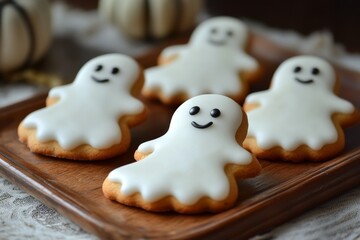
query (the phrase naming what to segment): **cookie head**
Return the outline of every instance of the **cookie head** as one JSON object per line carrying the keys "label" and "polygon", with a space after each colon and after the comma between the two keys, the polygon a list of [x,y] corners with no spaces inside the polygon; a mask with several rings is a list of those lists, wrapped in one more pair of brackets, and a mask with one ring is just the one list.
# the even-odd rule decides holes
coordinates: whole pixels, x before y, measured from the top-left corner
{"label": "cookie head", "polygon": [[107,54],[92,59],[83,66],[80,70],[75,80],[76,84],[84,84],[88,86],[92,86],[100,89],[102,88],[106,88],[118,90],[120,88],[130,89],[135,82],[137,78],[139,73],[139,69],[138,65],[134,60],[127,56],[119,54]]}
{"label": "cookie head", "polygon": [[247,37],[247,29],[245,25],[240,21],[234,18],[228,17],[217,17],[208,20],[204,22],[197,27],[192,35],[190,40],[191,44],[195,45],[204,46],[204,45],[213,47],[230,48],[243,48],[245,44]]}
{"label": "cookie head", "polygon": [[336,75],[334,70],[330,64],[324,60],[318,57],[312,56],[298,56],[289,59],[283,62],[275,72],[273,80],[272,87],[287,86],[297,88],[306,88],[313,89],[324,88],[332,90],[336,81]]}
{"label": "cookie head", "polygon": [[192,132],[204,133],[205,132],[215,134],[214,137],[222,131],[229,131],[235,133],[238,128],[241,124],[242,118],[242,112],[240,106],[233,100],[225,96],[214,94],[206,94],[194,97],[188,100],[179,107],[175,112],[171,121],[170,129],[187,129]]}

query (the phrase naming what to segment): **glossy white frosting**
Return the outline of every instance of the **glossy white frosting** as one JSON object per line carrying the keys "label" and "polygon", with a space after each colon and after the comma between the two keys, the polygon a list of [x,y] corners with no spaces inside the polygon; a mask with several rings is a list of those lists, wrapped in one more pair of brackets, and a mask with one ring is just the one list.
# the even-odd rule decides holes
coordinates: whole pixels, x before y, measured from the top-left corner
{"label": "glossy white frosting", "polygon": [[255,70],[258,66],[257,61],[246,53],[243,49],[246,43],[248,35],[247,27],[240,21],[236,19],[228,17],[217,17],[206,21],[199,25],[191,36],[190,42],[186,45],[173,46],[165,49],[162,53],[162,57],[166,57],[177,56],[176,60],[168,64],[147,69],[145,72],[145,91],[160,89],[162,94],[169,98],[179,93],[184,93],[190,97],[206,93],[213,93],[225,95],[239,95],[243,89],[239,74],[242,71],[250,71]]}
{"label": "glossy white frosting", "polygon": [[[190,205],[195,203],[202,197],[208,197],[217,201],[224,200],[229,194],[230,189],[228,179],[224,170],[226,164],[248,165],[252,160],[252,156],[238,144],[235,138],[235,134],[242,122],[242,112],[240,106],[230,98],[220,95],[211,94],[207,95],[201,95],[190,99],[181,105],[175,112],[172,118],[168,132],[156,139],[143,143],[138,147],[138,151],[144,154],[150,154],[145,158],[137,162],[117,168],[110,173],[108,177],[110,181],[121,183],[121,193],[128,196],[139,192],[145,201],[152,202],[168,196],[174,196],[181,204]],[[213,122],[208,128],[200,129],[193,126],[192,120],[201,125]],[[221,111],[221,115],[215,118],[210,115],[211,110],[216,108]],[[200,111],[194,115],[189,114],[190,109],[195,106],[200,107]]]}
{"label": "glossy white frosting", "polygon": [[[334,143],[339,138],[334,124],[331,117],[334,113],[351,114],[354,110],[353,105],[349,102],[340,98],[333,93],[336,80],[336,75],[334,70],[329,63],[320,58],[312,56],[298,56],[289,59],[282,63],[274,74],[270,89],[264,91],[251,94],[246,98],[245,104],[252,103],[257,103],[261,105],[248,113],[248,119],[249,123],[248,136],[256,138],[258,146],[264,149],[268,149],[277,146],[279,146],[288,151],[294,150],[301,145],[306,145],[315,150],[320,150],[324,145]],[[312,74],[315,68],[319,70],[318,74]],[[302,69],[298,72],[294,72],[297,67]]]}
{"label": "glossy white frosting", "polygon": [[[28,115],[24,121],[25,128],[37,128],[36,137],[40,142],[44,142],[53,140],[57,141],[62,148],[69,150],[86,143],[97,149],[105,149],[121,142],[121,131],[118,123],[120,118],[127,115],[138,114],[144,110],[144,105],[138,100],[133,97],[130,92],[135,82],[138,78],[140,72],[138,64],[132,58],[119,54],[109,54],[94,58],[84,65],[80,70],[74,82],[71,84],[54,88],[50,91],[49,96],[59,98],[59,100],[56,104],[36,111]],[[111,72],[117,67],[119,71],[115,74]],[[109,80],[102,82],[96,82],[94,78],[100,80]],[[97,71],[98,66],[102,66],[101,70]]]}

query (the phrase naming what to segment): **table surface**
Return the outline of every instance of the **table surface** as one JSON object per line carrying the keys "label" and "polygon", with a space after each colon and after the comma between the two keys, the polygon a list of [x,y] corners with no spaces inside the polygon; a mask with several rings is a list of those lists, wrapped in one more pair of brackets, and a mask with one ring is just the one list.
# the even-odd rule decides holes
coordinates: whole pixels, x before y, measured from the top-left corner
{"label": "table surface", "polygon": [[[0,177],[0,237],[7,239],[81,239],[96,239],[96,237],[83,231],[82,229],[59,214],[53,209],[49,208],[26,193],[8,181]],[[303,215],[280,226],[267,233],[255,237],[255,239],[267,239],[271,238],[278,239],[355,239],[360,236],[360,216],[358,213],[360,209],[360,186],[346,193],[323,204],[311,211],[304,213]],[[41,90],[33,86],[16,82],[15,84],[0,84],[0,104],[3,106],[30,96]],[[119,39],[113,39],[119,43],[113,45],[114,51],[125,52],[131,55],[141,54],[150,48],[153,44],[143,43],[132,43],[120,36]],[[76,71],[80,66],[73,66],[69,63],[66,67],[73,70],[60,73],[63,77],[71,79],[71,72]],[[97,49],[95,48],[82,58],[90,58],[110,49]],[[79,31],[78,35],[66,35],[66,38],[72,38],[71,42],[79,40],[77,37],[82,34]],[[94,18],[94,14],[89,13],[77,14],[82,17],[92,19]],[[81,42],[88,45],[94,46],[97,44],[86,42]],[[63,6],[57,5],[55,7],[58,12]],[[63,37],[60,33],[55,37],[59,39]],[[57,51],[53,47],[50,51]],[[67,14],[73,14],[70,10]],[[65,26],[62,30],[64,34]]]}

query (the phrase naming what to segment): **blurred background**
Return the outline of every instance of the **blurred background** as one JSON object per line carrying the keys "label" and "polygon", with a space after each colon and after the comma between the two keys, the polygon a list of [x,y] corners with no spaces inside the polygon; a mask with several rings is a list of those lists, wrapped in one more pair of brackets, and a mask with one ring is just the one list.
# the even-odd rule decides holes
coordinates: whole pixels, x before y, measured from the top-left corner
{"label": "blurred background", "polygon": [[[211,16],[222,15],[229,15],[248,19],[252,21],[258,22],[270,27],[286,30],[295,30],[303,34],[308,34],[314,31],[321,30],[329,30],[334,36],[335,42],[341,43],[351,52],[360,52],[360,16],[359,12],[360,8],[360,1],[356,0],[309,0],[297,1],[275,0],[270,1],[254,0],[249,1],[229,0],[205,0],[205,9]],[[85,1],[77,0],[63,0],[69,4],[84,9],[93,9],[97,8],[98,0],[89,0]]]}
{"label": "blurred background", "polygon": [[284,29],[293,29],[304,34],[308,34],[316,30],[320,30],[324,29],[332,32],[336,41],[345,45],[348,50],[353,51],[360,51],[360,16],[359,12],[360,6],[360,1],[352,0],[335,0],[295,1],[275,0],[269,1],[253,0],[249,1],[227,0],[207,0],[207,8],[210,14],[214,15],[223,14],[247,18],[264,23],[268,26]]}

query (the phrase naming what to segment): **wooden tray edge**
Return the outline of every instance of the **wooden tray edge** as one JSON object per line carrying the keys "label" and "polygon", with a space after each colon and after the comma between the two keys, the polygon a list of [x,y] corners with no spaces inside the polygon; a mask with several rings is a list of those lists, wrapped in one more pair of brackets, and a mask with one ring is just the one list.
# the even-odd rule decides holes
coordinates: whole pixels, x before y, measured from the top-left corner
{"label": "wooden tray edge", "polygon": [[[199,237],[207,235],[214,239],[220,237],[231,237],[233,233],[236,238],[247,238],[252,236],[257,233],[259,229],[268,229],[282,223],[306,210],[310,209],[314,204],[318,204],[352,187],[360,180],[360,175],[356,172],[360,167],[360,146],[346,155],[333,160],[335,162],[324,169],[320,168],[310,174],[303,174],[298,176],[294,179],[301,179],[301,184],[296,184],[296,180],[293,181],[289,184],[281,184],[274,189],[269,189],[261,194],[265,196],[255,204],[243,211],[236,212],[236,209],[229,209],[234,212],[227,215],[230,217],[203,226],[202,228],[198,228],[184,232],[156,233],[149,236],[147,233],[128,225],[120,226],[115,226],[103,218],[93,213],[89,214],[89,211],[81,205],[78,201],[74,201],[68,193],[60,187],[54,185],[39,178],[29,171],[14,161],[12,154],[6,149],[0,146],[0,174],[32,195],[49,206],[53,207],[63,215],[69,218],[90,232],[107,239],[128,238],[165,238],[169,239],[182,238],[190,238]],[[308,193],[303,195],[301,199],[295,199],[281,203],[282,209],[278,209],[268,210],[266,216],[256,210],[261,206],[271,206],[274,201],[279,201],[278,196],[292,195],[292,188],[308,190]],[[336,180],[331,180],[331,172],[340,171],[344,172],[341,178]],[[323,179],[324,185],[318,186],[313,185],[314,179]],[[266,218],[271,220],[256,224],[257,220]],[[239,225],[246,226],[239,235]],[[301,202],[301,208],[288,208],[296,205]],[[314,197],[312,194],[317,193],[322,189],[327,189]],[[221,233],[217,230],[221,228]],[[273,215],[277,218],[272,219]]]}

